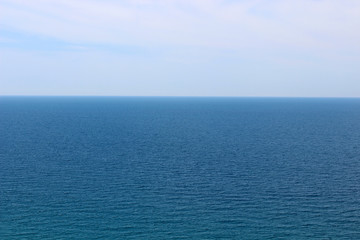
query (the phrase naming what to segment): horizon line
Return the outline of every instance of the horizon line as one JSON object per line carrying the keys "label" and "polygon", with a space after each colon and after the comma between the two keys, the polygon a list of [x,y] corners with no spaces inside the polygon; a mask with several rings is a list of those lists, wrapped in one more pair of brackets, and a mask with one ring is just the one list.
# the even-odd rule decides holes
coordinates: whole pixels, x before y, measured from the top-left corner
{"label": "horizon line", "polygon": [[8,94],[2,95],[0,93],[0,97],[81,97],[119,97],[119,98],[123,97],[127,97],[131,98],[135,97],[144,98],[306,98],[327,99],[331,98],[342,99],[356,99],[360,98],[360,96],[357,97],[353,96],[232,96],[210,95],[188,95],[190,96],[184,95],[19,95],[10,95],[12,94],[6,95]]}

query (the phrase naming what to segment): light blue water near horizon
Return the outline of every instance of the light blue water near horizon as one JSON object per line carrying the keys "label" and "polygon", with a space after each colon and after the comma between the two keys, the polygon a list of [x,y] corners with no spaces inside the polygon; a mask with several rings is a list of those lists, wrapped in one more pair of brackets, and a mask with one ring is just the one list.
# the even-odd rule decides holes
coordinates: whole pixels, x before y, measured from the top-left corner
{"label": "light blue water near horizon", "polygon": [[0,97],[0,239],[360,239],[360,99],[250,98],[188,98],[144,97]]}

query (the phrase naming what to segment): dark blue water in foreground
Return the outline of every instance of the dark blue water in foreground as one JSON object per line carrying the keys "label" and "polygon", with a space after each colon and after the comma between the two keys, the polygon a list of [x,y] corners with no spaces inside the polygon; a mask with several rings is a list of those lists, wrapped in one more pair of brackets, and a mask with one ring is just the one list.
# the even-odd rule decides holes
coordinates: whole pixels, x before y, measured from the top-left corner
{"label": "dark blue water in foreground", "polygon": [[142,98],[0,97],[0,239],[360,239],[360,99],[193,98]]}

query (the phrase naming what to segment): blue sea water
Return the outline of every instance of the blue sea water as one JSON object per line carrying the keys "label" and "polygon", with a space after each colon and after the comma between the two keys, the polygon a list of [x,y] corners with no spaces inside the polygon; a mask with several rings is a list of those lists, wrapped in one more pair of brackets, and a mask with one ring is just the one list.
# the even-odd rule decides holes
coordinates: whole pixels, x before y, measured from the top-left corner
{"label": "blue sea water", "polygon": [[234,98],[59,97],[0,97],[0,239],[360,239],[360,99]]}

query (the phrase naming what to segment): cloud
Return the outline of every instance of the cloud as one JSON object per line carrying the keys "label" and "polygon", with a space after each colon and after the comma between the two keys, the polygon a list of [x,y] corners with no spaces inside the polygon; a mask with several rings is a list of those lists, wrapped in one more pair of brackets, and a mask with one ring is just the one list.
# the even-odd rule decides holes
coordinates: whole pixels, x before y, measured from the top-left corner
{"label": "cloud", "polygon": [[175,0],[165,1],[153,0],[115,1],[107,0],[103,1],[83,0],[74,1],[68,0],[35,0],[31,1],[15,0],[1,0],[1,28],[8,30],[15,30],[57,39],[73,43],[130,44],[144,46],[191,46],[225,48],[239,50],[246,48],[264,48],[285,47],[303,49],[342,49],[355,48],[359,51],[360,33],[360,2],[356,0],[339,1],[333,0],[300,0],[295,1],[279,0],[272,1],[262,0],[242,0],[236,1],[214,0]]}

